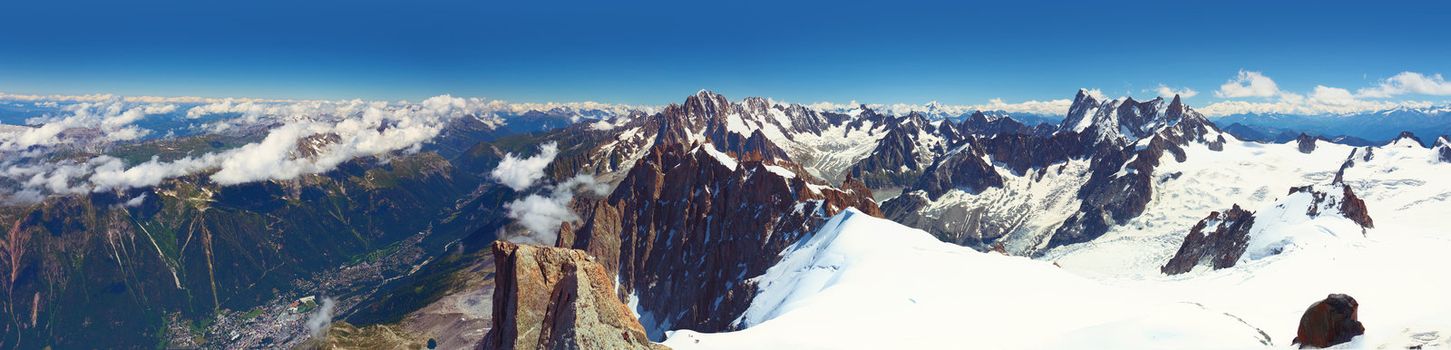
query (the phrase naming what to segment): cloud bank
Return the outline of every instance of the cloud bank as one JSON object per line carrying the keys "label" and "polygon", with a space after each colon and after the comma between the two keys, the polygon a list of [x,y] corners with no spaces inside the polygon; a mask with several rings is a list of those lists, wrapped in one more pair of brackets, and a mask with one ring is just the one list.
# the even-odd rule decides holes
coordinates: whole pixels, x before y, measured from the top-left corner
{"label": "cloud bank", "polygon": [[1357,95],[1362,97],[1385,98],[1407,94],[1413,94],[1443,96],[1451,95],[1451,82],[1447,82],[1441,74],[1426,75],[1415,72],[1403,72],[1379,82],[1377,86],[1357,90]]}
{"label": "cloud bank", "polygon": [[1354,94],[1349,89],[1320,85],[1305,94],[1281,90],[1273,79],[1259,72],[1241,70],[1237,76],[1222,86],[1214,95],[1226,98],[1248,97],[1258,99],[1249,101],[1231,99],[1213,103],[1198,110],[1207,115],[1216,116],[1239,114],[1291,114],[1304,115],[1361,113],[1399,108],[1426,108],[1434,106],[1434,102],[1409,100],[1392,101],[1385,98],[1408,94],[1431,95],[1451,95],[1451,83],[1446,82],[1440,74],[1428,75],[1412,72],[1404,72],[1378,82],[1376,86],[1358,89]]}

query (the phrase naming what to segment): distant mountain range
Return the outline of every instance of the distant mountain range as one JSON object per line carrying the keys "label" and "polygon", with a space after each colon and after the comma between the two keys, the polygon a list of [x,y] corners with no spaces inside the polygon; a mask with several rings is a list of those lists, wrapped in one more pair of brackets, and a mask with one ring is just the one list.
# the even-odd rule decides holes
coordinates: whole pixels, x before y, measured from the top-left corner
{"label": "distant mountain range", "polygon": [[1238,114],[1212,118],[1214,122],[1224,127],[1225,131],[1233,134],[1243,140],[1281,142],[1292,140],[1301,133],[1341,142],[1345,144],[1362,146],[1383,144],[1395,138],[1404,130],[1423,136],[1423,141],[1434,141],[1434,136],[1451,134],[1451,105],[1425,108],[1408,108],[1404,107],[1379,111],[1349,114],[1304,115],[1276,114]]}

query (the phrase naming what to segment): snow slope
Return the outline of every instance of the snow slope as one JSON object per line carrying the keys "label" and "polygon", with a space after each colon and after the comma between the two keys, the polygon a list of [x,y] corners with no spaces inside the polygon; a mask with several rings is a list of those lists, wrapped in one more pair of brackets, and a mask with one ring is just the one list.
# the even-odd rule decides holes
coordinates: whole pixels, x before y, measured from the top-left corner
{"label": "snow slope", "polygon": [[938,241],[925,232],[849,210],[832,218],[820,231],[784,252],[782,261],[755,280],[760,292],[737,324],[748,328],[735,332],[706,334],[685,330],[672,332],[664,344],[677,349],[1031,348],[1135,347],[1192,349],[1262,347],[1270,340],[1236,317],[1192,303],[1105,285],[1070,273],[1045,262],[978,251]]}
{"label": "snow slope", "polygon": [[1401,347],[1416,345],[1451,347],[1451,286],[1442,253],[1451,249],[1451,235],[1401,235],[1373,229],[1371,237],[1335,244],[1307,245],[1225,269],[1145,279],[1092,279],[1043,261],[976,251],[938,241],[925,232],[850,210],[833,217],[823,228],[782,253],[782,261],[754,280],[759,293],[736,324],[745,328],[734,332],[706,334],[685,330],[671,332],[665,344],[677,349],[815,349],[970,348],[1015,349],[1067,348],[1200,349],[1289,348],[1304,308],[1331,293],[1347,293],[1359,300],[1367,333],[1344,348]]}

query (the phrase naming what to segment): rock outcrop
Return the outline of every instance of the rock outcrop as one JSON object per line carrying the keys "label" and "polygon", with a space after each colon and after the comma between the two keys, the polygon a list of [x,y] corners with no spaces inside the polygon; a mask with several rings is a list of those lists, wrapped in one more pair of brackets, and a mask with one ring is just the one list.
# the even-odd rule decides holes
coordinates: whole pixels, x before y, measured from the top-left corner
{"label": "rock outcrop", "polygon": [[1298,151],[1305,154],[1309,154],[1313,152],[1316,148],[1317,138],[1304,133],[1301,133],[1296,139],[1297,147]]}
{"label": "rock outcrop", "polygon": [[1338,214],[1357,223],[1364,229],[1374,227],[1374,223],[1368,212],[1364,201],[1358,197],[1348,185],[1339,182],[1341,189],[1340,193],[1323,192],[1315,190],[1313,186],[1304,186],[1291,188],[1289,194],[1304,192],[1308,193],[1314,198],[1311,204],[1307,209],[1306,214],[1312,218],[1327,213],[1327,210],[1334,210],[1333,214]]}
{"label": "rock outcrop", "polygon": [[629,309],[615,297],[613,280],[603,267],[583,251],[563,248],[524,246],[497,240],[492,246],[497,271],[493,302],[493,325],[478,348],[483,349],[660,349],[665,347],[650,342],[642,326]]}
{"label": "rock outcrop", "polygon": [[1354,337],[1364,334],[1365,328],[1358,320],[1358,302],[1353,298],[1344,294],[1330,294],[1323,300],[1315,302],[1305,312],[1300,321],[1296,337],[1293,341],[1294,344],[1299,344],[1301,348],[1323,348],[1351,341]]}
{"label": "rock outcrop", "polygon": [[1171,275],[1185,273],[1200,265],[1208,265],[1215,269],[1233,267],[1246,250],[1249,239],[1249,232],[1254,222],[1253,213],[1242,209],[1236,204],[1231,209],[1224,212],[1213,212],[1194,226],[1177,252],[1161,269],[1163,273]]}
{"label": "rock outcrop", "polygon": [[1438,138],[1435,148],[1439,161],[1444,162],[1451,163],[1451,139],[1446,136],[1442,136]]}

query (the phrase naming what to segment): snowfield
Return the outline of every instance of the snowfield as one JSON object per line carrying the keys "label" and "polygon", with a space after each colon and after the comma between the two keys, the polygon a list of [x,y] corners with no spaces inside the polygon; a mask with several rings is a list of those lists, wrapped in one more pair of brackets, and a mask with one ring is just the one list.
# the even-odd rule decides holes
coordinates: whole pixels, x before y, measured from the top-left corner
{"label": "snowfield", "polygon": [[925,232],[850,210],[837,215],[817,233],[785,252],[782,261],[756,280],[761,291],[739,323],[749,328],[730,333],[706,334],[683,330],[670,333],[665,345],[678,349],[1008,348],[1081,347],[1200,348],[1210,349],[1262,347],[1269,341],[1257,329],[1230,315],[1183,301],[1109,286],[1073,274],[1046,262],[982,252],[938,241]]}
{"label": "snowfield", "polygon": [[[1341,346],[1350,349],[1405,349],[1410,346],[1451,348],[1451,279],[1444,253],[1451,250],[1451,238],[1441,218],[1451,212],[1444,200],[1449,184],[1435,176],[1451,169],[1431,159],[1426,148],[1395,144],[1373,150],[1374,157],[1347,169],[1347,182],[1364,198],[1378,227],[1364,233],[1341,216],[1323,215],[1312,219],[1293,214],[1304,199],[1286,195],[1288,187],[1328,180],[1352,149],[1325,144],[1312,155],[1300,154],[1289,145],[1235,144],[1225,150],[1245,161],[1236,165],[1195,150],[1177,171],[1185,171],[1186,187],[1233,183],[1229,190],[1168,193],[1177,205],[1150,205],[1174,226],[1117,229],[1114,243],[1072,245],[1042,261],[981,252],[938,241],[926,232],[848,209],[783,254],[781,262],[754,280],[760,293],[736,323],[744,330],[713,334],[674,330],[664,343],[676,349],[1266,349],[1289,349],[1304,308],[1332,293],[1347,293],[1360,301],[1360,318],[1368,332]],[[1244,260],[1227,270],[1201,270],[1169,277],[1157,272],[1189,229],[1179,221],[1192,222],[1235,201],[1264,215],[1265,226],[1255,235],[1257,247],[1287,247],[1283,254]],[[1226,167],[1250,167],[1226,174]],[[1333,165],[1327,174],[1317,164]],[[1195,211],[1172,217],[1170,211]],[[1196,159],[1220,164],[1195,164]]]}

